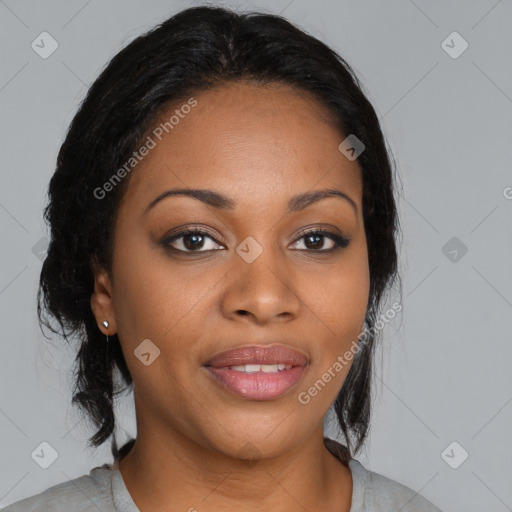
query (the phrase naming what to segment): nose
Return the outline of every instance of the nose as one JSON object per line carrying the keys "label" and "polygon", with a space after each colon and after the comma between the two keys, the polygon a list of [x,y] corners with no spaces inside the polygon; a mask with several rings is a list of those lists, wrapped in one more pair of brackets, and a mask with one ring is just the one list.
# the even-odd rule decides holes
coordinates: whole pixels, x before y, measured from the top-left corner
{"label": "nose", "polygon": [[232,319],[239,319],[244,316],[258,324],[263,324],[274,321],[281,322],[287,322],[298,316],[301,305],[294,283],[294,267],[289,261],[285,261],[283,255],[278,255],[276,251],[265,249],[255,260],[249,263],[237,254],[234,258],[233,266],[227,276],[227,282],[221,305],[224,315]]}

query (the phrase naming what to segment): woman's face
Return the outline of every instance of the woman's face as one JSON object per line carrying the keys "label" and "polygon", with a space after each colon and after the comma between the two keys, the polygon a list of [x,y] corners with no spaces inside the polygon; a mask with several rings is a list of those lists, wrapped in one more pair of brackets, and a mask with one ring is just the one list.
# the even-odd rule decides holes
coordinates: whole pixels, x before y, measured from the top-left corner
{"label": "woman's face", "polygon": [[[134,384],[139,432],[161,439],[178,436],[233,457],[249,446],[264,456],[272,456],[302,442],[317,429],[342,386],[350,367],[350,360],[338,363],[362,330],[369,296],[369,269],[362,213],[362,179],[357,161],[350,161],[337,148],[345,137],[330,123],[327,111],[306,92],[295,92],[287,87],[232,83],[197,95],[174,106],[155,124],[167,122],[177,109],[180,114],[165,129],[151,133],[154,144],[134,170],[119,210],[115,232],[112,280],[99,271],[92,306],[99,324],[106,318],[110,321],[109,333],[117,331]],[[206,365],[220,352],[253,345],[266,348],[280,346],[298,350],[310,363],[275,373],[276,367],[261,368],[257,374],[236,370],[215,370],[217,376],[223,373],[227,388]],[[228,206],[204,193],[210,204],[188,195],[169,195],[154,203],[155,198],[172,189],[202,189],[226,197]],[[334,195],[315,201],[291,200],[298,196],[326,189],[340,191],[351,199]],[[351,239],[346,248],[324,234],[303,234],[320,229]],[[171,237],[178,232],[193,227],[206,233]],[[184,104],[196,106],[181,109]]]}

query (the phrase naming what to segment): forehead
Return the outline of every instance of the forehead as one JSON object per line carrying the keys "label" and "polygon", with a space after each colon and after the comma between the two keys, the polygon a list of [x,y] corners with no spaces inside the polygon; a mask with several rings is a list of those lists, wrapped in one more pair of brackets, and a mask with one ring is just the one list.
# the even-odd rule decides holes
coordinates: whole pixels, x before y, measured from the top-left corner
{"label": "forehead", "polygon": [[333,114],[310,93],[279,84],[257,85],[246,83],[230,83],[193,95],[193,107],[183,107],[191,104],[191,97],[175,102],[162,112],[149,133],[155,145],[137,165],[130,180],[126,200],[136,197],[147,202],[167,189],[176,187],[206,188],[224,191],[232,197],[261,206],[268,198],[288,200],[291,195],[320,187],[336,187],[351,195],[356,203],[360,205],[362,189],[361,172],[357,161],[349,161],[337,148],[346,136],[338,129]]}

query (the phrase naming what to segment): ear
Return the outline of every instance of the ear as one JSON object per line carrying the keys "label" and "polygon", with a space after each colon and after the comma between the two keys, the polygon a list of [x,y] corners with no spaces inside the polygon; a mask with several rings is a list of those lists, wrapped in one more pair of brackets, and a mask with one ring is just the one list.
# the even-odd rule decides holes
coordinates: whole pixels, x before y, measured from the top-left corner
{"label": "ear", "polygon": [[[117,333],[117,327],[114,313],[112,291],[112,286],[110,278],[106,270],[95,264],[91,264],[94,275],[94,290],[91,296],[90,302],[91,308],[96,319],[98,327],[105,335],[111,335]],[[104,320],[108,321],[108,329],[103,324]]]}

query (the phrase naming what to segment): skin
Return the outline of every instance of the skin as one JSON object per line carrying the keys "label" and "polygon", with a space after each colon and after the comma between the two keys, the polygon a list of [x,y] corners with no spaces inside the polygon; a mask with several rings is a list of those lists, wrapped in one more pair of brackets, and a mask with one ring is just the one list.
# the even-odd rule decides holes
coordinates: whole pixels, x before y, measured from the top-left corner
{"label": "skin", "polygon": [[[120,462],[120,472],[133,499],[142,512],[167,510],[230,511],[349,511],[352,493],[351,471],[323,446],[323,420],[351,368],[348,363],[306,406],[298,401],[298,393],[308,390],[350,345],[362,329],[369,296],[368,254],[362,215],[362,178],[357,160],[349,161],[337,148],[345,136],[336,128],[326,109],[307,93],[276,84],[259,86],[238,81],[194,96],[198,103],[138,165],[132,174],[116,220],[112,276],[97,268],[91,305],[101,331],[111,334],[117,332],[133,379],[138,438],[131,452]],[[217,384],[202,366],[213,355],[229,348],[276,342],[287,344],[306,353],[311,361],[297,387],[274,401],[250,401],[234,395]],[[144,214],[149,203],[161,193],[174,187],[212,189],[237,201],[233,210],[221,210],[185,195],[165,198]],[[351,197],[357,207],[338,197],[325,198],[300,211],[286,214],[287,201],[294,195],[325,188],[338,189]],[[334,244],[327,236],[316,240],[301,236],[302,230],[312,228],[338,229],[351,239],[348,246],[326,253]],[[196,226],[209,231],[194,253],[189,236],[171,242],[177,251],[166,250],[161,241],[184,227]],[[264,251],[250,264],[238,255],[235,248],[250,235]],[[133,353],[144,339],[150,339],[162,352],[146,367]],[[165,121],[186,99],[161,116]],[[108,330],[101,324],[106,318],[110,324]]]}

